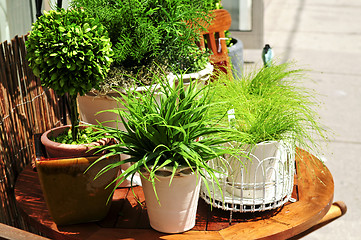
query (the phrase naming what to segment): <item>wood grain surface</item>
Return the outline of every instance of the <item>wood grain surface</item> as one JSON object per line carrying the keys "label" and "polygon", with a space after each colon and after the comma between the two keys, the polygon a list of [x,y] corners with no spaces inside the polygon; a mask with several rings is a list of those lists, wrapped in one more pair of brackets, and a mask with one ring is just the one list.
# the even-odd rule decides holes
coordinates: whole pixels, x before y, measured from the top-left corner
{"label": "wood grain surface", "polygon": [[328,211],[331,206],[333,199],[334,185],[332,176],[328,169],[315,157],[302,150],[298,150],[297,163],[297,172],[293,196],[298,198],[296,202],[287,204],[276,210],[257,213],[233,213],[231,225],[229,221],[229,212],[213,208],[211,212],[209,206],[201,198],[199,202],[196,226],[190,231],[180,234],[171,235],[160,233],[150,228],[142,188],[138,187],[132,188],[137,199],[133,196],[132,189],[126,188],[117,189],[114,195],[110,212],[106,218],[100,222],[80,224],[70,226],[58,227],[51,219],[46,207],[36,172],[29,167],[24,170],[16,181],[15,193],[18,206],[27,222],[50,238],[55,239],[140,239],[272,239],[286,239],[296,235],[310,228],[319,222]]}

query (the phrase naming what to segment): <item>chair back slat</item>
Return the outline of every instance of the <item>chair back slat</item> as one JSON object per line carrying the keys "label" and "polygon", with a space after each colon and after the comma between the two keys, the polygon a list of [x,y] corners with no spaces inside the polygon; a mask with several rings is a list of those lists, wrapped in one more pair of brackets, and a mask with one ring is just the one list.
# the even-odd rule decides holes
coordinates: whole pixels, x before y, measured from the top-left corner
{"label": "chair back slat", "polygon": [[218,9],[213,11],[214,16],[212,21],[206,31],[202,33],[202,37],[200,45],[202,47],[206,46],[212,51],[212,55],[210,57],[211,62],[215,64],[219,64],[229,67],[230,64],[228,54],[228,50],[226,45],[225,36],[225,32],[230,28],[231,24],[231,16],[227,10],[223,9]]}

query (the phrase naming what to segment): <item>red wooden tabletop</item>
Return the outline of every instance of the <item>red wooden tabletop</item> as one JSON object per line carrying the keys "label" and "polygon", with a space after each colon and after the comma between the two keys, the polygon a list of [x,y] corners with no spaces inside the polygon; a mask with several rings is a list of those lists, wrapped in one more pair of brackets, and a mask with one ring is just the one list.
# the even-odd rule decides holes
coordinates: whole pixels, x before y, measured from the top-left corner
{"label": "red wooden tabletop", "polygon": [[141,187],[135,187],[134,191],[143,206],[139,204],[133,195],[131,189],[127,188],[117,189],[113,198],[111,209],[107,217],[99,222],[59,227],[52,221],[47,209],[36,172],[29,166],[22,172],[17,180],[15,188],[15,194],[19,210],[27,222],[50,238],[55,239],[105,239],[109,240],[116,239],[195,239],[287,239],[304,231],[316,224],[328,211],[333,201],[334,183],[330,172],[318,159],[304,151],[300,150],[300,154],[296,157],[298,173],[295,177],[295,184],[293,197],[298,198],[296,202],[286,204],[280,208],[275,210],[256,213],[232,213],[232,224],[229,223],[229,212],[214,208],[211,211],[209,206],[201,198],[199,202],[196,225],[192,230],[184,233],[171,235],[160,233],[150,228],[145,205],[143,192]]}

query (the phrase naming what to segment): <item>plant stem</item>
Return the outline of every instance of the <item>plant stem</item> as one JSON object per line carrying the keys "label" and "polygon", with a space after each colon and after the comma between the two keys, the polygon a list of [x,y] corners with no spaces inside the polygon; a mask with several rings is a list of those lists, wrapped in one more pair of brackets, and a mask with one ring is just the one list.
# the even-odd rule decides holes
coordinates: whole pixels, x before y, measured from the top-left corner
{"label": "plant stem", "polygon": [[77,95],[69,95],[70,116],[71,123],[72,137],[73,141],[75,141],[77,140],[78,132],[79,120],[79,116],[77,106]]}

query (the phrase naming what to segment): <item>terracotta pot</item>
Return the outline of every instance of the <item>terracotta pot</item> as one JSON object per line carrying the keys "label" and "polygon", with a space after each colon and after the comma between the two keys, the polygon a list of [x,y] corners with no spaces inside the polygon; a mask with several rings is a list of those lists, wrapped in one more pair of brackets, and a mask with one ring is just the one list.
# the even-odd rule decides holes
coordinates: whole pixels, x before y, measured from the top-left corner
{"label": "terracotta pot", "polygon": [[[111,139],[105,138],[93,143],[77,145],[67,144],[58,143],[50,140],[51,137],[55,137],[64,132],[68,130],[72,126],[68,125],[54,128],[47,131],[43,133],[41,137],[41,141],[45,148],[48,156],[50,158],[72,157],[93,156],[96,149],[91,150],[94,146],[105,145],[109,143]],[[88,126],[80,126],[80,128],[84,128]]]}
{"label": "terracotta pot", "polygon": [[103,168],[107,165],[114,162],[119,161],[118,156],[111,157],[98,162],[94,165],[86,172],[85,171],[99,156],[97,157],[88,157],[65,159],[61,159],[51,160],[53,159],[37,160],[36,163],[37,171],[44,196],[49,212],[54,221],[58,225],[65,225],[88,222],[97,221],[103,219],[107,214],[111,205],[111,201],[107,203],[109,197],[111,196],[114,184],[106,188],[117,176],[119,169],[113,169],[98,178],[94,180],[95,175]]}
{"label": "terracotta pot", "polygon": [[[184,232],[191,229],[195,226],[196,215],[200,188],[200,175],[196,176],[188,167],[182,169],[178,169],[170,185],[170,176],[172,173],[172,169],[163,168],[157,175],[157,179],[155,184],[156,192],[159,199],[159,203],[155,195],[152,184],[146,179],[142,178],[142,183],[150,224],[152,228],[158,231],[166,233],[177,233]],[[148,176],[146,172],[144,176]]]}

